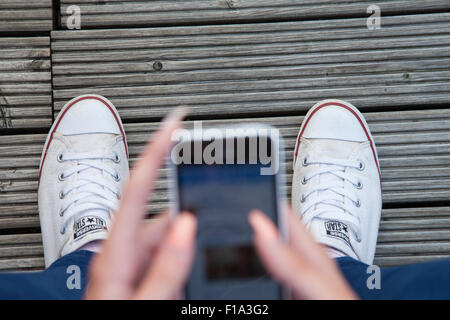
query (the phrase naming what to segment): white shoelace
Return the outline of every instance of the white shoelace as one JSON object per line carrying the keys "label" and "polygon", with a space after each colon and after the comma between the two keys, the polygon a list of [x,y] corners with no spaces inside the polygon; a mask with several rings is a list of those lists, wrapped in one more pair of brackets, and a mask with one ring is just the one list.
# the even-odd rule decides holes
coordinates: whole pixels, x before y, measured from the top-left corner
{"label": "white shoelace", "polygon": [[[58,176],[62,182],[77,173],[76,180],[60,190],[59,198],[63,199],[60,215],[63,219],[60,232],[64,234],[69,224],[89,212],[95,210],[97,214],[106,215],[110,216],[111,212],[116,211],[120,194],[120,188],[114,181],[118,182],[121,178],[118,173],[102,160],[109,160],[115,163],[121,162],[119,156],[113,153],[107,154],[62,153],[58,157],[58,162],[73,162],[73,165],[65,170]],[[98,170],[98,174],[94,175],[90,169]],[[101,173],[107,173],[106,177]]]}
{"label": "white shoelace", "polygon": [[[306,184],[316,178],[320,178],[320,183],[317,183],[315,187],[311,187],[307,192],[301,195],[301,201],[303,204],[303,210],[302,214],[304,222],[308,225],[315,218],[339,220],[347,224],[352,229],[356,236],[359,243],[361,240],[361,225],[359,216],[354,212],[361,204],[360,200],[357,196],[355,191],[362,188],[362,184],[352,173],[356,170],[364,171],[364,163],[360,161],[336,159],[330,158],[317,158],[309,157],[303,159],[303,166],[311,166],[308,175],[303,177],[302,183]],[[344,186],[346,181],[353,185],[354,189],[345,188]],[[337,208],[335,210],[329,206]],[[347,199],[351,201],[345,201]]]}

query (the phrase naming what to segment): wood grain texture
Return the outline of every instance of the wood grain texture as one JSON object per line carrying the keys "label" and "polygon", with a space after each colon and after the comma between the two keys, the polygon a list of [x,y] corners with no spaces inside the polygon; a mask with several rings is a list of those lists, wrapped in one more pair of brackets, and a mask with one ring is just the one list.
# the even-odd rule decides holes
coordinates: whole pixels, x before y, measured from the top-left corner
{"label": "wood grain texture", "polygon": [[48,31],[52,30],[53,22],[52,0],[2,0],[0,4],[0,32],[17,32],[28,31],[32,32],[43,31]]}
{"label": "wood grain texture", "polygon": [[52,99],[51,76],[50,45],[50,37],[6,37],[0,39],[0,135],[2,129],[33,128],[41,128],[50,127],[52,119]]}
{"label": "wood grain texture", "polygon": [[[111,27],[170,25],[194,23],[250,21],[261,21],[287,19],[300,20],[322,18],[337,18],[353,16],[368,17],[367,9],[373,2],[361,0],[345,1],[327,0],[229,0],[137,1],[115,0],[61,0],[61,7],[62,27],[67,26],[66,22],[68,17],[67,8],[72,5],[78,5],[81,11],[82,23],[82,28],[99,27]],[[412,13],[419,11],[430,11],[445,10],[450,8],[449,2],[445,0],[385,0],[376,2],[383,14]]]}
{"label": "wood grain texture", "polygon": [[373,31],[366,29],[365,19],[348,19],[296,22],[134,29],[63,31],[52,31],[52,57],[54,89],[54,108],[57,112],[69,98],[88,92],[95,92],[110,97],[124,119],[160,118],[176,106],[182,104],[191,106],[193,115],[207,117],[235,115],[241,116],[305,112],[312,104],[324,98],[339,98],[347,100],[363,110],[396,108],[405,109],[450,104],[450,49],[450,13],[383,17],[383,28]]}

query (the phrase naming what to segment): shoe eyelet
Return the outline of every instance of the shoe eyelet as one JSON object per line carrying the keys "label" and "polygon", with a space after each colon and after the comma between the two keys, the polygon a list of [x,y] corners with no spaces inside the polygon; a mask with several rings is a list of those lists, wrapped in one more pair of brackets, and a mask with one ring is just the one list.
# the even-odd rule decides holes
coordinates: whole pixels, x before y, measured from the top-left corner
{"label": "shoe eyelet", "polygon": [[364,162],[360,161],[359,164],[359,168],[358,169],[359,171],[363,171],[365,167],[365,166]]}
{"label": "shoe eyelet", "polygon": [[118,173],[116,173],[113,177],[113,179],[117,182],[121,181],[120,180],[120,177]]}
{"label": "shoe eyelet", "polygon": [[64,191],[60,191],[59,196],[60,199],[63,199],[65,196],[66,195],[62,192]]}
{"label": "shoe eyelet", "polygon": [[306,156],[304,159],[303,157],[303,163],[302,161],[303,166],[306,166],[304,167],[308,166],[307,160]]}
{"label": "shoe eyelet", "polygon": [[62,154],[58,154],[57,159],[57,161],[61,163],[62,161],[63,163],[63,155]]}
{"label": "shoe eyelet", "polygon": [[355,204],[356,207],[360,207],[361,205],[361,200],[360,202],[359,198]]}
{"label": "shoe eyelet", "polygon": [[363,185],[361,181],[358,181],[357,185],[356,186],[357,189],[362,189],[363,187]]}
{"label": "shoe eyelet", "polygon": [[65,234],[66,230],[66,228],[62,228],[61,230],[60,228],[60,234],[63,235]]}
{"label": "shoe eyelet", "polygon": [[303,193],[301,196],[300,202],[303,203],[305,202],[305,197]]}
{"label": "shoe eyelet", "polygon": [[120,163],[121,159],[119,155],[118,155],[116,152],[115,157],[113,161],[116,163]]}
{"label": "shoe eyelet", "polygon": [[303,185],[307,184],[308,180],[305,178],[307,177],[303,177],[301,182],[302,182]]}
{"label": "shoe eyelet", "polygon": [[64,215],[64,211],[61,209],[60,208],[59,215],[61,217],[65,216]]}
{"label": "shoe eyelet", "polygon": [[59,181],[64,181],[66,178],[63,173],[60,173],[58,176]]}

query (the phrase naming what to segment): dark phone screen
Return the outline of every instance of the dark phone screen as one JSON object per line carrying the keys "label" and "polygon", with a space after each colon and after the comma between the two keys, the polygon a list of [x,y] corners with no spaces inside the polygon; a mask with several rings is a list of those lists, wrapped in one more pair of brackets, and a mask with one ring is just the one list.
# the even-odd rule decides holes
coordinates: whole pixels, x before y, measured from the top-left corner
{"label": "dark phone screen", "polygon": [[277,224],[276,175],[261,175],[262,164],[224,164],[220,165],[192,164],[180,164],[178,168],[179,202],[181,211],[189,211],[196,215],[198,221],[197,250],[192,273],[188,283],[187,290],[188,298],[199,299],[275,299],[280,298],[280,291],[278,286],[266,273],[253,247],[252,230],[248,220],[248,214],[253,209],[258,209],[264,212]]}

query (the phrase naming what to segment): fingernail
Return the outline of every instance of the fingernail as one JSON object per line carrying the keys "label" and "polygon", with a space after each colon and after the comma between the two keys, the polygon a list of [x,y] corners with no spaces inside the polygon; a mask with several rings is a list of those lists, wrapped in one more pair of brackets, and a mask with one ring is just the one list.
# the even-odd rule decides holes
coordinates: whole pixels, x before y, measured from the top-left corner
{"label": "fingernail", "polygon": [[167,126],[172,124],[176,122],[182,121],[184,117],[188,114],[188,107],[186,106],[178,106],[172,111],[163,119],[162,124],[163,126]]}
{"label": "fingernail", "polygon": [[186,248],[191,246],[195,236],[196,225],[196,221],[195,217],[191,214],[183,213],[175,220],[172,231],[168,240],[171,245],[178,248]]}
{"label": "fingernail", "polygon": [[249,221],[253,228],[257,236],[266,241],[271,242],[278,242],[278,233],[275,227],[268,217],[260,211],[252,211],[249,215]]}

